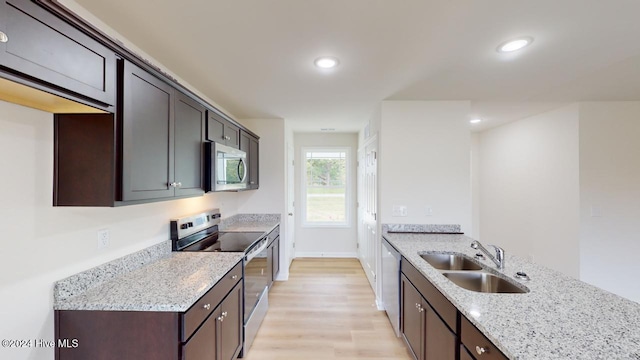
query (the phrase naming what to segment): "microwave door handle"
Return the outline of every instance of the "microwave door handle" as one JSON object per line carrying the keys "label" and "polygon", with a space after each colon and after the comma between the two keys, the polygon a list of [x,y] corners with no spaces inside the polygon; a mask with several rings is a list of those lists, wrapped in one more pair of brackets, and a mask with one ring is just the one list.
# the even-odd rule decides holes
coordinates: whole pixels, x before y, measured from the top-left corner
{"label": "microwave door handle", "polygon": [[238,171],[239,173],[241,164],[244,170],[242,180],[241,178],[240,183],[244,183],[246,179],[247,175],[247,166],[245,162],[245,160],[241,159],[240,160],[238,164]]}

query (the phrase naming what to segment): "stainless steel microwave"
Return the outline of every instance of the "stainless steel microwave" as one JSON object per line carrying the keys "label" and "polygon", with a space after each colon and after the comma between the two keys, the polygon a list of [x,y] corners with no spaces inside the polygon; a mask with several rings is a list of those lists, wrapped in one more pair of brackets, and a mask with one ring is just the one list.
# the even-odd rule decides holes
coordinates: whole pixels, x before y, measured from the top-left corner
{"label": "stainless steel microwave", "polygon": [[247,189],[247,157],[246,152],[238,149],[214,142],[205,142],[206,160],[206,191],[235,191]]}

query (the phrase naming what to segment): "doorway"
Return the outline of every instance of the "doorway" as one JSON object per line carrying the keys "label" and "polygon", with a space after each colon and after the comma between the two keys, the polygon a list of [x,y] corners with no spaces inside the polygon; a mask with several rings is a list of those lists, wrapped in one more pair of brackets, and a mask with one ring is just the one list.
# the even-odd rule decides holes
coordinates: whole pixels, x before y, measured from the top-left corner
{"label": "doorway", "polygon": [[295,203],[296,207],[295,230],[296,234],[295,257],[357,257],[356,169],[357,163],[357,133],[294,133],[295,150]]}

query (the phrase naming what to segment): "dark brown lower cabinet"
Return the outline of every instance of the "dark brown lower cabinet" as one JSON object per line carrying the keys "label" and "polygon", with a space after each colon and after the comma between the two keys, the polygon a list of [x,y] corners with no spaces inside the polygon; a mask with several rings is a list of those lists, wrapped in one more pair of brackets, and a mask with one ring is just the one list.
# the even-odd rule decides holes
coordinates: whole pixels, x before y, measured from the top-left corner
{"label": "dark brown lower cabinet", "polygon": [[225,299],[207,319],[190,339],[182,347],[182,360],[231,360],[237,358],[241,348],[242,342],[242,319],[241,315],[242,293],[242,287],[239,282]]}
{"label": "dark brown lower cabinet", "polygon": [[279,272],[280,266],[280,255],[279,257],[280,252],[279,247],[280,249],[280,241],[279,236],[274,240],[273,251],[274,255],[272,263],[272,276],[275,281],[276,277]]}
{"label": "dark brown lower cabinet", "polygon": [[474,360],[476,359],[472,357],[467,350],[462,344],[460,347],[460,360]]}
{"label": "dark brown lower cabinet", "polygon": [[242,346],[243,317],[242,310],[242,293],[243,295],[242,283],[238,283],[223,302],[220,306],[219,317],[221,317],[220,330],[220,334],[218,340],[219,356],[215,359],[222,360],[231,360],[237,358]]}
{"label": "dark brown lower cabinet", "polygon": [[56,346],[55,356],[56,360],[146,360],[231,360],[237,358],[242,348],[242,295],[243,291],[242,272],[242,263],[239,263],[191,307],[185,312],[117,311],[89,311],[59,310],[55,312],[55,324],[56,344],[66,344],[66,346]]}
{"label": "dark brown lower cabinet", "polygon": [[473,360],[477,359],[480,360],[507,360],[508,358],[488,339],[472,324],[465,317],[461,317],[461,340],[462,344],[461,349],[461,353],[464,353],[463,349],[466,348],[470,354],[466,354]]}
{"label": "dark brown lower cabinet", "polygon": [[413,286],[406,276],[401,275],[401,296],[402,300],[401,323],[401,332],[415,359],[420,360],[454,360],[456,357],[456,349],[457,337],[447,326],[423,297],[419,291]]}
{"label": "dark brown lower cabinet", "polygon": [[271,288],[276,278],[279,271],[280,258],[279,255],[279,236],[269,244],[267,248],[267,270],[269,278],[268,284],[269,288]]}
{"label": "dark brown lower cabinet", "polygon": [[401,258],[401,331],[403,338],[416,360],[506,360],[509,359],[453,306],[445,296],[411,264],[405,258]]}

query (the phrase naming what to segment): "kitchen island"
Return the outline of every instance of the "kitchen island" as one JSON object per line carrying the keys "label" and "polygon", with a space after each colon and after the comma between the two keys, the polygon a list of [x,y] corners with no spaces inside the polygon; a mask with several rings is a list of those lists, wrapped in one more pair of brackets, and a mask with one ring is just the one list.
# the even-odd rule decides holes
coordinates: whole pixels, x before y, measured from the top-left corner
{"label": "kitchen island", "polygon": [[[478,261],[493,272],[506,276],[528,288],[529,292],[519,294],[483,293],[466,290],[450,281],[419,255],[426,252],[452,252],[461,253],[473,258],[477,251],[470,246],[473,239],[463,235],[447,234],[393,233],[383,231],[383,236],[423,276],[458,310],[462,317],[467,319],[509,359],[561,359],[566,360],[605,359],[609,360],[640,359],[640,304],[626,299],[542,266],[509,254],[507,248],[504,270],[498,270],[493,262],[487,259]],[[513,279],[517,271],[525,271],[530,276],[530,281],[520,281]]]}

